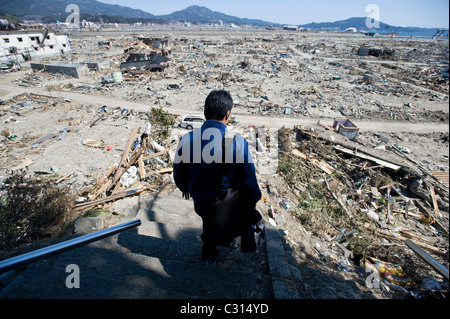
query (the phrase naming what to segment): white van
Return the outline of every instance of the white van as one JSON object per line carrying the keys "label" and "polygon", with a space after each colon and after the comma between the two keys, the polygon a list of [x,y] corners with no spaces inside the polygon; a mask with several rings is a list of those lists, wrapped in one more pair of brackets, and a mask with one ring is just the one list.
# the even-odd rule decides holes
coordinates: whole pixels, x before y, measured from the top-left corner
{"label": "white van", "polygon": [[180,127],[185,128],[189,130],[200,128],[206,120],[204,116],[200,115],[195,115],[191,114],[183,117],[179,125]]}

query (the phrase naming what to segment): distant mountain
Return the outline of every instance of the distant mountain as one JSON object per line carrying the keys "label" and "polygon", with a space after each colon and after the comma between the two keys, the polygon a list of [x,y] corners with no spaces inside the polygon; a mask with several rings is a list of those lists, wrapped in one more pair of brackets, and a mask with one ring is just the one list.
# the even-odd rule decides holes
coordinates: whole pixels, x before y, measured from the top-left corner
{"label": "distant mountain", "polygon": [[128,18],[135,18],[159,20],[172,21],[178,21],[196,23],[216,23],[220,20],[226,23],[233,23],[237,25],[247,24],[254,25],[267,26],[272,25],[277,26],[277,24],[255,19],[240,18],[213,11],[208,8],[194,5],[180,11],[173,12],[172,14],[156,16],[150,13],[144,11],[122,6],[106,4],[95,0],[22,0],[18,1],[4,0],[0,0],[0,13],[11,14],[20,17],[28,16],[39,17],[54,17],[58,19],[69,14],[64,11],[69,4],[75,4],[79,6],[81,16],[122,16]]}
{"label": "distant mountain", "polygon": [[46,17],[51,16],[70,15],[64,11],[69,4],[75,4],[79,6],[80,14],[86,14],[94,16],[102,15],[109,16],[122,16],[130,18],[140,18],[151,19],[155,17],[154,15],[144,11],[118,5],[113,5],[107,4],[94,0],[21,0],[17,1],[5,0],[0,0],[0,13],[12,14],[19,17],[30,16],[35,16]]}
{"label": "distant mountain", "polygon": [[380,24],[379,28],[367,28],[366,23],[366,17],[355,17],[334,22],[310,23],[299,26],[305,28],[309,28],[312,30],[339,31],[344,31],[348,28],[354,27],[359,31],[363,31],[379,33],[390,33],[395,32],[404,35],[435,35],[437,28],[404,27],[394,26],[384,23],[380,21],[379,24]]}
{"label": "distant mountain", "polygon": [[193,5],[183,10],[174,12],[170,14],[157,16],[157,18],[170,21],[176,21],[196,23],[202,24],[205,23],[217,23],[219,20],[225,23],[232,23],[238,25],[246,24],[253,25],[267,26],[272,25],[277,25],[277,24],[269,22],[256,19],[240,18],[233,16],[227,15],[223,13],[211,10],[203,6]]}
{"label": "distant mountain", "polygon": [[[70,14],[64,11],[69,4],[75,4],[79,6],[81,17],[93,21],[99,21],[98,16],[111,17],[104,21],[124,22],[130,19],[138,19],[149,20],[157,22],[174,21],[188,22],[201,24],[206,23],[217,23],[219,20],[227,24],[232,23],[238,25],[249,24],[247,25],[267,26],[271,25],[275,27],[282,26],[278,24],[256,19],[241,18],[214,11],[202,6],[193,5],[183,10],[177,11],[167,15],[162,15],[156,16],[145,11],[117,5],[106,4],[95,0],[0,0],[0,13],[13,15],[21,18],[29,16],[36,17],[45,18],[44,21],[54,21],[63,19]],[[313,30],[344,31],[348,28],[353,27],[360,31],[364,31],[380,33],[389,33],[396,32],[405,35],[435,35],[437,28],[397,27],[380,22],[380,28],[374,29],[367,28],[366,23],[366,17],[356,17],[344,20],[332,22],[310,23],[299,26]],[[129,19],[119,19],[122,17],[129,18]]]}

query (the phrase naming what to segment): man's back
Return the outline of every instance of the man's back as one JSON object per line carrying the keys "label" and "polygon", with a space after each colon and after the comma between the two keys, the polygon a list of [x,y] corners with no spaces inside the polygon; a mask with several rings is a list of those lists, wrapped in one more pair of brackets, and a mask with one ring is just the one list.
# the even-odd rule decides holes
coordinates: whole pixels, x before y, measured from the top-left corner
{"label": "man's back", "polygon": [[[214,263],[218,253],[217,246],[230,244],[237,235],[241,237],[241,251],[256,251],[252,225],[258,222],[261,218],[260,214],[254,209],[256,203],[261,197],[261,192],[257,183],[254,165],[250,155],[247,142],[239,135],[231,139],[232,143],[226,143],[226,126],[229,120],[233,104],[231,96],[227,91],[211,91],[206,99],[204,113],[206,120],[200,129],[195,130],[183,136],[179,143],[174,161],[174,180],[186,199],[192,196],[196,213],[203,219],[202,250],[202,260],[208,263]],[[240,190],[237,194],[242,195],[248,208],[257,213],[251,225],[249,222],[239,223],[239,234],[219,228],[216,222],[216,212],[215,205],[219,197],[231,187]],[[241,207],[233,211],[237,213],[246,213],[248,209]],[[225,154],[222,150],[222,140],[224,145]]]}
{"label": "man's back", "polygon": [[[227,131],[225,125],[217,121],[211,120],[207,120],[200,129],[195,130],[185,135],[179,143],[174,163],[174,178],[177,185],[182,192],[191,194],[196,205],[201,206],[210,206],[214,201],[216,197],[231,187],[240,187],[248,197],[249,201],[255,203],[262,197],[256,179],[254,165],[249,150],[247,141],[240,135],[231,138],[232,146],[227,143],[224,159],[222,153],[222,143],[224,135]],[[225,166],[223,163],[223,158],[225,161]]]}

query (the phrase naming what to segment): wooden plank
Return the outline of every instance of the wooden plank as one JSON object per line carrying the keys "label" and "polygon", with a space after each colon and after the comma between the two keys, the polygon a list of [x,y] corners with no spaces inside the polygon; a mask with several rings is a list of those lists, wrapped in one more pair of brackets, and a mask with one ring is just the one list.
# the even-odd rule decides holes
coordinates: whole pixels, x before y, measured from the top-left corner
{"label": "wooden plank", "polygon": [[116,170],[118,166],[117,162],[116,164],[112,165],[107,172],[100,180],[99,184],[102,185],[114,171],[115,170]]}
{"label": "wooden plank", "polygon": [[143,161],[145,161],[165,154],[169,151],[167,150],[163,150],[165,151],[162,151],[155,153],[147,155],[143,157]]}
{"label": "wooden plank", "polygon": [[135,139],[136,134],[138,129],[134,128],[132,130],[129,138],[124,151],[119,165],[116,170],[112,184],[115,185],[120,178],[124,171],[122,167],[126,162],[132,145]]}
{"label": "wooden plank", "polygon": [[135,164],[140,156],[141,156],[144,151],[144,150],[141,146],[141,148],[137,150],[139,151],[135,151],[127,164],[124,168],[125,171],[131,166]]}
{"label": "wooden plank", "polygon": [[303,159],[305,159],[308,157],[305,154],[296,149],[295,149],[290,152],[294,155]]}
{"label": "wooden plank", "polygon": [[[133,154],[133,156],[124,167],[123,166],[121,170],[119,173],[119,179],[130,167],[131,166],[135,164],[135,163],[142,154],[144,150],[142,148]],[[118,181],[115,186],[112,192],[112,195],[118,193],[122,188],[120,181]]]}
{"label": "wooden plank", "polygon": [[146,188],[138,189],[134,189],[126,191],[101,199],[85,202],[74,205],[76,210],[81,210],[88,209],[97,205],[103,204],[112,201],[139,194],[147,190],[152,190],[152,188],[148,187],[144,187]]}
{"label": "wooden plank", "polygon": [[119,181],[115,186],[111,193],[111,195],[115,195],[120,192],[122,188],[122,185]]}
{"label": "wooden plank", "polygon": [[72,173],[69,173],[65,175],[59,179],[55,182],[56,184],[60,183],[60,182],[68,177],[74,173],[75,172],[70,172]]}
{"label": "wooden plank", "polygon": [[350,155],[353,156],[369,160],[383,166],[394,170],[397,171],[402,167],[384,160],[364,153],[360,151],[356,151],[343,147],[339,145],[337,145],[333,148],[339,151]]}
{"label": "wooden plank", "polygon": [[84,138],[83,145],[91,147],[103,147],[103,145],[101,141],[96,140],[88,138],[86,138],[85,140]]}
{"label": "wooden plank", "polygon": [[143,156],[141,156],[143,155],[139,156],[138,160],[139,174],[141,179],[144,179],[146,175],[144,162],[143,161]]}
{"label": "wooden plank", "polygon": [[438,227],[443,231],[448,234],[449,234],[449,232],[447,228],[437,219],[438,217],[436,216],[427,209],[420,201],[421,200],[415,200],[416,207],[417,205],[419,209],[428,216],[434,217],[433,218]]}
{"label": "wooden plank", "polygon": [[434,176],[436,178],[444,185],[448,188],[449,186],[449,172],[433,171],[429,173]]}
{"label": "wooden plank", "polygon": [[[383,237],[390,239],[402,241],[404,242],[405,240],[410,239],[401,235],[397,236],[392,235],[389,231],[387,231],[379,229],[374,229],[368,225],[364,225],[364,227],[375,232],[375,233],[380,235]],[[446,255],[446,252],[444,252],[437,248],[420,242],[417,243],[417,245],[422,248],[439,255],[444,256]]]}
{"label": "wooden plank", "polygon": [[425,244],[430,245],[434,245],[434,242],[431,241],[421,236],[415,234],[410,231],[408,231],[404,230],[406,231],[401,231],[401,235],[406,238],[413,239],[417,241],[418,240],[419,240]]}
{"label": "wooden plank", "polygon": [[108,180],[95,194],[90,197],[90,200],[94,200],[96,198],[110,186],[112,182],[111,180]]}
{"label": "wooden plank", "polygon": [[334,169],[328,164],[322,161],[320,161],[316,159],[310,159],[310,162],[315,165],[315,166],[319,168],[327,174],[329,175],[333,173]]}
{"label": "wooden plank", "polygon": [[439,208],[438,205],[434,189],[434,187],[430,185],[430,192],[432,199],[433,206],[435,215],[436,217],[440,216]]}
{"label": "wooden plank", "polygon": [[165,168],[158,171],[156,173],[160,174],[171,173],[173,170],[173,168],[169,167],[171,168]]}

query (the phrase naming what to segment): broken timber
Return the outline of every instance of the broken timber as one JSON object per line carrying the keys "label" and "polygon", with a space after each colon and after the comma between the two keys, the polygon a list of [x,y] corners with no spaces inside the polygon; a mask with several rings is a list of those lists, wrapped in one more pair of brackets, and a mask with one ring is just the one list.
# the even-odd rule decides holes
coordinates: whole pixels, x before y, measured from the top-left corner
{"label": "broken timber", "polygon": [[[323,161],[318,160],[314,158],[309,158],[309,161],[315,166],[323,171],[328,175],[332,174],[334,170],[334,168],[330,166],[330,165]],[[303,153],[296,149],[293,149],[291,153],[297,157],[307,160],[308,160],[308,157]]]}
{"label": "broken timber", "polygon": [[429,173],[433,176],[433,177],[439,181],[448,188],[449,188],[449,172],[443,172],[437,171],[439,172],[433,172],[433,171]]}
{"label": "broken timber", "polygon": [[[120,163],[117,163],[111,166],[105,175],[100,178],[97,171],[97,182],[95,192],[88,196],[89,200],[75,205],[75,210],[87,210],[99,205],[100,205],[126,197],[135,195],[148,190],[155,190],[155,186],[142,187],[142,182],[136,186],[131,186],[125,190],[121,190],[122,186],[120,179],[125,172],[133,165],[137,165],[141,181],[146,176],[144,160],[146,161],[168,153],[168,149],[163,149],[161,146],[161,151],[148,155],[144,155],[145,149],[144,145],[148,142],[145,137],[141,142],[142,146],[133,150],[133,144],[135,141],[138,130],[133,128],[122,155]],[[173,168],[169,167],[153,172],[158,175],[169,173],[172,173]],[[95,199],[101,196],[107,196],[100,199]]]}
{"label": "broken timber", "polygon": [[448,227],[445,227],[445,226],[442,222],[437,219],[440,217],[435,215],[422,204],[420,200],[415,200],[416,207],[417,205],[419,209],[428,216],[431,216],[435,223],[441,231],[445,232],[448,236],[449,232]]}
{"label": "broken timber", "polygon": [[[308,132],[298,127],[294,128],[298,130],[302,133],[301,134],[310,138],[315,137],[333,143],[333,148],[336,150],[346,154],[364,159],[369,160],[383,167],[389,168],[395,171],[401,170],[402,166],[388,161],[360,150],[348,148],[346,145],[319,135]],[[299,156],[299,154],[295,154],[293,155]]]}
{"label": "broken timber", "polygon": [[327,181],[326,176],[322,175],[325,181],[326,186],[328,190],[331,194],[334,199],[336,200],[339,205],[347,215],[351,218],[353,218],[352,214],[350,213],[342,202],[332,191]]}
{"label": "broken timber", "polygon": [[89,209],[101,204],[131,196],[136,195],[148,190],[152,190],[152,188],[146,187],[139,189],[134,189],[126,191],[121,192],[114,195],[109,196],[105,198],[76,204],[75,209],[80,211]]}
{"label": "broken timber", "polygon": [[[377,234],[385,238],[389,239],[402,241],[404,242],[410,238],[408,238],[402,235],[395,235],[388,231],[379,229],[374,229],[368,225],[364,225],[364,227],[375,232]],[[421,243],[416,243],[418,246],[429,251],[439,255],[444,256],[446,255],[446,252],[444,252],[437,248],[427,244]]]}
{"label": "broken timber", "polygon": [[339,145],[335,145],[334,148],[335,149],[343,153],[345,153],[360,158],[369,160],[383,166],[384,167],[389,168],[395,171],[397,171],[402,167],[398,165],[387,161],[365,153],[361,151],[353,150],[344,147]]}
{"label": "broken timber", "polygon": [[125,149],[118,167],[117,168],[115,172],[113,181],[111,186],[115,185],[122,175],[122,174],[127,170],[122,167],[124,166],[126,162],[128,157],[128,153],[130,152],[132,144],[133,144],[135,137],[137,133],[137,129],[133,128],[127,143]]}

